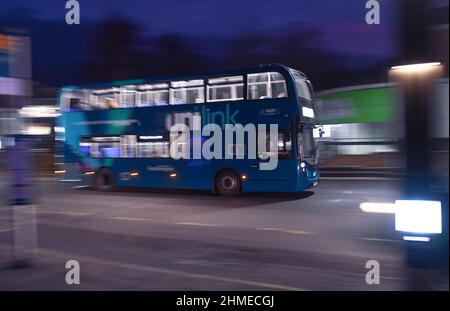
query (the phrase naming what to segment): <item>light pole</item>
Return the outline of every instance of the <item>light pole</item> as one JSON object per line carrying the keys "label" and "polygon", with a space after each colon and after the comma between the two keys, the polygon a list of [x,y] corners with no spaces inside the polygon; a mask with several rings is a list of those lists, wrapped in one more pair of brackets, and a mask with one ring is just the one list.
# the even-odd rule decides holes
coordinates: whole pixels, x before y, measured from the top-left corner
{"label": "light pole", "polygon": [[434,196],[431,189],[430,158],[430,125],[429,112],[431,108],[430,101],[433,81],[442,74],[442,65],[438,62],[433,62],[429,57],[427,14],[427,0],[403,0],[401,5],[402,13],[402,59],[400,64],[391,68],[390,76],[394,81],[399,82],[402,90],[403,100],[404,139],[403,148],[405,164],[404,197],[396,202],[396,230],[402,232],[403,238],[406,242],[407,256],[407,262],[410,269],[410,289],[424,289],[428,287],[426,277],[430,268],[434,268],[432,259],[435,248],[434,239],[442,233],[442,206],[440,200]]}

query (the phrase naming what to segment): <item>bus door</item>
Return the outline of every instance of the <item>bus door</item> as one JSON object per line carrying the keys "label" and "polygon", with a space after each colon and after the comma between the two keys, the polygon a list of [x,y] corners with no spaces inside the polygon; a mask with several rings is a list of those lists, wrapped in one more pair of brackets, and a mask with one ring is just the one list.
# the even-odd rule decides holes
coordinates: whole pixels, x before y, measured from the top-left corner
{"label": "bus door", "polygon": [[[251,167],[250,178],[266,184],[274,191],[282,191],[288,189],[277,189],[277,185],[284,187],[283,185],[292,184],[292,182],[296,180],[297,176],[295,167],[296,165],[292,131],[291,129],[279,129],[277,135],[271,139],[270,133],[268,131],[265,136],[258,133],[257,149],[256,160],[248,160]],[[265,148],[261,148],[258,146],[265,146]]]}

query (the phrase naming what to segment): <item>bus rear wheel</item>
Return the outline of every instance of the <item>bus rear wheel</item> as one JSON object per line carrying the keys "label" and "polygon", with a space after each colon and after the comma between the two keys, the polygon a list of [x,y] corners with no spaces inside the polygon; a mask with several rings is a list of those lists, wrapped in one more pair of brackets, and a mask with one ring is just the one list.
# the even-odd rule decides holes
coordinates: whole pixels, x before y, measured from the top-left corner
{"label": "bus rear wheel", "polygon": [[113,190],[114,185],[112,172],[107,168],[103,168],[98,171],[98,172],[95,178],[95,187],[97,190],[104,191],[108,191]]}
{"label": "bus rear wheel", "polygon": [[215,189],[218,194],[225,196],[238,196],[241,192],[241,187],[239,175],[235,172],[231,170],[226,170],[221,172],[216,176],[215,183]]}

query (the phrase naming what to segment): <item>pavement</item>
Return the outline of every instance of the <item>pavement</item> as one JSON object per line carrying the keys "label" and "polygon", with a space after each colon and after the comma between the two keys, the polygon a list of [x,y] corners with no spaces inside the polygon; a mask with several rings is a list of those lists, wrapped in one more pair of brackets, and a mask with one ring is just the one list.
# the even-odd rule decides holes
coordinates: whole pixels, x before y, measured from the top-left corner
{"label": "pavement", "polygon": [[[322,179],[365,180],[376,180],[399,179],[405,178],[405,158],[399,153],[374,153],[376,154],[356,155],[342,155],[327,159],[320,159],[321,177]],[[449,166],[449,157],[448,150],[444,151],[438,151],[430,153],[431,161],[431,174],[433,177],[433,184],[437,184],[438,189],[444,187],[448,192]]]}
{"label": "pavement", "polygon": [[351,179],[381,180],[390,179],[399,179],[404,177],[404,170],[402,167],[401,155],[397,153],[377,153],[379,154],[355,155],[342,155],[327,159],[323,159],[320,161],[321,177],[334,179],[338,178],[346,180]]}
{"label": "pavement", "polygon": [[[363,213],[359,208],[360,202],[393,202],[399,195],[401,186],[398,180],[324,180],[313,190],[300,193],[251,193],[232,198],[225,198],[205,192],[124,189],[114,192],[99,192],[89,189],[72,189],[48,179],[41,179],[39,184],[40,195],[36,203],[36,219],[38,246],[31,266],[20,269],[11,269],[12,250],[11,245],[12,223],[10,207],[3,206],[0,212],[0,290],[275,290],[400,290],[411,289],[417,279],[426,280],[428,289],[448,290],[448,268],[418,271],[407,267],[405,263],[405,244],[394,230],[394,218],[392,214]],[[81,284],[67,285],[64,278],[68,270],[65,266],[68,260],[78,260],[81,268]],[[380,284],[368,285],[365,280],[367,271],[366,264],[370,259],[380,262]]]}

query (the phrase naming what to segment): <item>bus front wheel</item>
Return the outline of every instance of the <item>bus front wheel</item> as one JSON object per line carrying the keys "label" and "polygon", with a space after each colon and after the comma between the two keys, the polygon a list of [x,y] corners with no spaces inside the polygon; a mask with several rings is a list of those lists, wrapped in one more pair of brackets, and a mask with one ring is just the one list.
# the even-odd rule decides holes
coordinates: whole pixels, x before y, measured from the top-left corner
{"label": "bus front wheel", "polygon": [[98,172],[95,179],[95,187],[97,190],[104,191],[109,191],[113,189],[113,177],[112,173],[109,169],[105,168],[101,168]]}
{"label": "bus front wheel", "polygon": [[218,194],[225,196],[235,196],[239,195],[241,191],[241,187],[239,175],[235,172],[231,170],[226,170],[221,172],[216,176],[215,185],[215,189]]}

